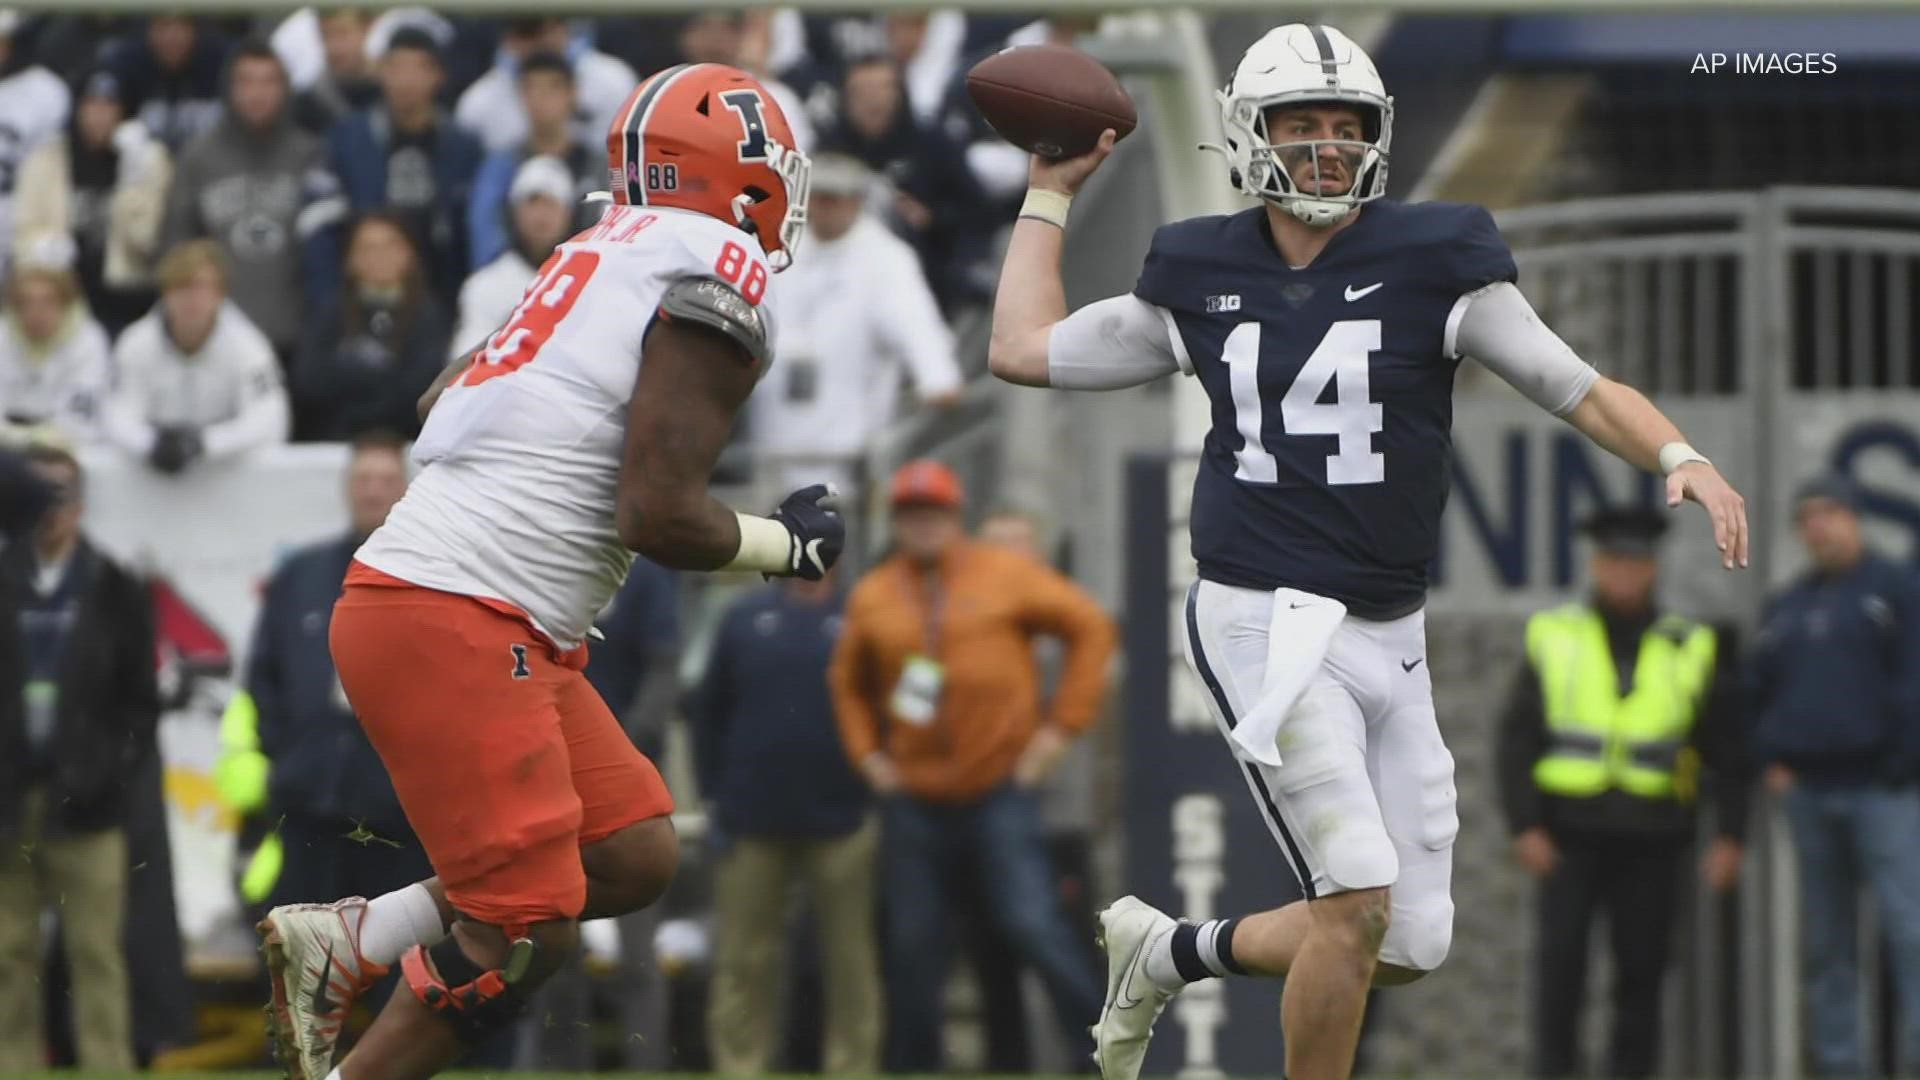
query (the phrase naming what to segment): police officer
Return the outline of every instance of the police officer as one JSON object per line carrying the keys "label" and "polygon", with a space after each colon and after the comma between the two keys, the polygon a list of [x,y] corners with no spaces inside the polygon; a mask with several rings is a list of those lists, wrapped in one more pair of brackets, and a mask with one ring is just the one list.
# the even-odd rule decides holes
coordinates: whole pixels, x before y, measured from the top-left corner
{"label": "police officer", "polygon": [[1533,1072],[1546,1078],[1581,1074],[1576,1038],[1585,990],[1588,931],[1597,911],[1606,909],[1615,974],[1607,1077],[1650,1076],[1658,1058],[1661,985],[1682,895],[1684,855],[1693,831],[1693,809],[1702,763],[1714,770],[1718,834],[1703,859],[1702,874],[1714,891],[1728,890],[1738,881],[1748,785],[1739,758],[1739,738],[1728,706],[1737,690],[1724,643],[1712,627],[1657,609],[1657,542],[1668,526],[1664,515],[1652,509],[1611,509],[1592,516],[1583,528],[1594,543],[1591,599],[1540,612],[1526,626],[1526,657],[1503,720],[1498,751],[1502,800],[1518,861],[1541,885]]}

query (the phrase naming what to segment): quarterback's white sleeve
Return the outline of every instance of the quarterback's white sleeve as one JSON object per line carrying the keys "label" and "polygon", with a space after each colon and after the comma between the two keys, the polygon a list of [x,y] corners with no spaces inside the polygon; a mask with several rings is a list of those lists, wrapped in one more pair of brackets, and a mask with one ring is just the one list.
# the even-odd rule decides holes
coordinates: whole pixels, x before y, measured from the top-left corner
{"label": "quarterback's white sleeve", "polygon": [[1600,376],[1539,318],[1518,288],[1510,282],[1495,282],[1460,298],[1449,320],[1446,347],[1450,357],[1467,356],[1479,361],[1533,402],[1557,416],[1565,416],[1577,407]]}
{"label": "quarterback's white sleeve", "polygon": [[1048,339],[1048,382],[1051,387],[1086,390],[1107,390],[1137,386],[1177,372],[1193,372],[1169,312],[1129,293],[1088,304],[1054,325]]}
{"label": "quarterback's white sleeve", "polygon": [[954,356],[954,340],[912,251],[902,245],[892,249],[893,258],[878,258],[877,263],[885,267],[883,303],[877,305],[878,335],[889,353],[900,360],[909,371],[916,396],[921,399],[946,394],[959,388],[963,380]]}
{"label": "quarterback's white sleeve", "polygon": [[237,412],[230,418],[207,425],[201,432],[205,452],[211,459],[263,446],[287,442],[290,423],[289,404],[275,357],[265,337],[248,325],[235,328],[231,341],[235,355],[227,359],[235,378],[241,381]]}

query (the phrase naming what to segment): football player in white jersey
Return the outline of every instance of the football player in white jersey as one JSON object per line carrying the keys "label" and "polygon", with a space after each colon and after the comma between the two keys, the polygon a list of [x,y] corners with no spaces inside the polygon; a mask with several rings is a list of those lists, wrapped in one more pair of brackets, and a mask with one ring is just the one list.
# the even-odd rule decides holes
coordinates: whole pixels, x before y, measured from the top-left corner
{"label": "football player in white jersey", "polygon": [[1261,203],[1238,213],[1175,221],[1157,230],[1135,289],[1067,314],[1058,266],[1067,203],[1113,142],[1076,161],[1033,163],[1027,203],[1009,244],[995,305],[990,365],[1002,379],[1084,390],[1130,386],[1182,371],[1200,381],[1212,407],[1189,517],[1198,576],[1185,610],[1187,652],[1250,791],[1306,899],[1269,910],[1184,924],[1130,896],[1101,912],[1109,995],[1095,1029],[1096,1057],[1106,1080],[1137,1080],[1155,1017],[1185,985],[1208,978],[1284,975],[1285,1073],[1297,1080],[1337,1080],[1350,1074],[1369,986],[1411,982],[1440,965],[1450,948],[1452,847],[1458,829],[1453,764],[1437,723],[1425,651],[1424,603],[1448,485],[1453,382],[1459,358],[1471,356],[1602,447],[1641,468],[1666,474],[1668,505],[1695,500],[1711,515],[1724,567],[1747,564],[1746,516],[1740,495],[1642,394],[1597,373],[1539,321],[1514,283],[1518,270],[1489,213],[1482,206],[1384,199],[1393,105],[1367,54],[1336,29],[1295,23],[1273,30],[1248,49],[1219,101],[1231,182]]}
{"label": "football player in white jersey", "polygon": [[[772,351],[773,327],[764,302],[774,273],[788,265],[805,222],[808,166],[777,103],[753,77],[726,65],[694,64],[662,71],[633,92],[608,134],[612,204],[600,222],[557,248],[505,324],[443,374],[421,402],[426,424],[413,452],[419,472],[407,495],[359,551],[331,623],[331,648],[344,689],[385,766],[438,876],[382,897],[275,908],[260,925],[272,983],[270,1026],[282,1063],[297,1080],[428,1077],[512,1022],[530,994],[578,944],[578,920],[615,916],[654,903],[672,878],[678,857],[666,786],[582,675],[591,621],[622,583],[636,551],[672,568],[751,571],[819,580],[837,559],[845,533],[820,484],[793,494],[768,518],[736,513],[708,495],[708,476]],[[336,1068],[334,1045],[353,999],[398,963],[404,978],[373,1026]]]}

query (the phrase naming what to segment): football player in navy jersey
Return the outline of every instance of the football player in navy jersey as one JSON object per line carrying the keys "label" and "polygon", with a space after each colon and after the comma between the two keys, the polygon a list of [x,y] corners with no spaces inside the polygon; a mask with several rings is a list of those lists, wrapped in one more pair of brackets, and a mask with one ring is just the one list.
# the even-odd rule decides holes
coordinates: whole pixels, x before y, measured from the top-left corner
{"label": "football player in navy jersey", "polygon": [[1369,57],[1338,30],[1294,23],[1271,31],[1247,51],[1220,99],[1230,181],[1261,204],[1238,213],[1177,222],[1158,229],[1134,291],[1067,314],[1059,268],[1068,202],[1113,146],[1113,131],[1083,158],[1031,164],[1029,193],[1005,259],[993,316],[990,368],[1011,383],[1079,389],[1124,388],[1178,372],[1200,379],[1212,411],[1192,499],[1191,537],[1199,572],[1185,611],[1187,650],[1248,785],[1307,899],[1273,910],[1196,923],[1177,921],[1130,896],[1100,914],[1109,967],[1108,996],[1094,1034],[1105,1080],[1136,1080],[1154,1019],[1184,985],[1210,977],[1287,975],[1281,1009],[1288,1077],[1327,1080],[1350,1074],[1368,987],[1409,982],[1438,967],[1450,948],[1452,849],[1457,827],[1452,759],[1437,728],[1424,646],[1423,605],[1448,488],[1452,386],[1459,359],[1469,355],[1620,459],[1665,474],[1669,506],[1692,499],[1709,513],[1723,566],[1746,566],[1748,531],[1743,499],[1640,392],[1599,375],[1538,319],[1515,284],[1516,264],[1487,211],[1478,206],[1384,200],[1393,106]]}

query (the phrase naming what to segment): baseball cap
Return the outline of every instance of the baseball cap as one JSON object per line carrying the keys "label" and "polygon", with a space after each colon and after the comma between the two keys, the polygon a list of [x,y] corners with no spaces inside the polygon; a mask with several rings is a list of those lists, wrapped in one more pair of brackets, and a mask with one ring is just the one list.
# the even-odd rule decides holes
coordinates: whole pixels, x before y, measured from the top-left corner
{"label": "baseball cap", "polygon": [[1816,476],[1806,481],[1796,489],[1793,501],[1796,513],[1804,503],[1818,499],[1834,502],[1851,511],[1859,512],[1861,494],[1858,485],[1849,477],[1835,472]]}
{"label": "baseball cap", "polygon": [[509,194],[510,202],[517,204],[528,197],[545,196],[566,204],[572,201],[574,190],[573,180],[566,166],[558,159],[549,155],[540,155],[529,158],[520,165],[511,184]]}
{"label": "baseball cap", "polygon": [[890,503],[896,507],[907,505],[935,506],[951,509],[960,509],[964,500],[964,491],[958,476],[948,466],[930,459],[919,459],[902,466],[893,476],[890,491]]}
{"label": "baseball cap", "polygon": [[1593,540],[1598,550],[1606,554],[1627,557],[1651,558],[1657,553],[1659,541],[1669,528],[1669,521],[1664,513],[1649,507],[1610,507],[1601,509],[1587,518],[1582,526],[1582,531]]}

